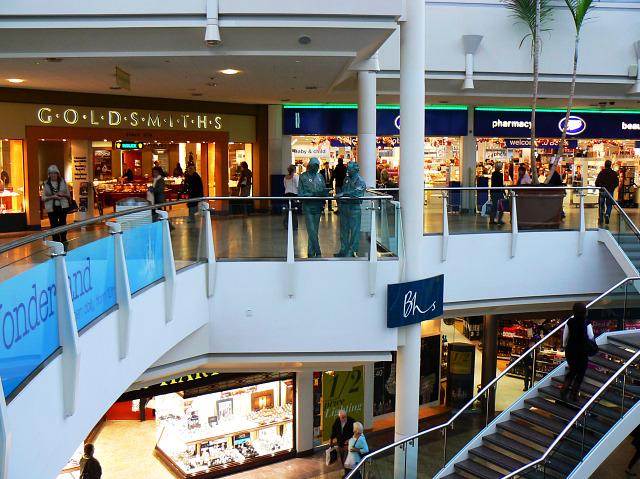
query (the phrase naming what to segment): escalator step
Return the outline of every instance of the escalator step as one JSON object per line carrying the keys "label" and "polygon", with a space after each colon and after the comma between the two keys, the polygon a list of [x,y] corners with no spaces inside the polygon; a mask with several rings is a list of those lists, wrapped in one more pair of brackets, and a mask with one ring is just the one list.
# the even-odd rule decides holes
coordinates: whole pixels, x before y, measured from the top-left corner
{"label": "escalator step", "polygon": [[479,446],[469,450],[469,454],[477,457],[485,461],[490,462],[504,469],[512,471],[516,470],[526,465],[526,463],[517,460],[505,455],[494,449],[484,446]]}
{"label": "escalator step", "polygon": [[454,468],[472,476],[483,479],[502,479],[504,474],[471,460],[467,459],[454,464]]}

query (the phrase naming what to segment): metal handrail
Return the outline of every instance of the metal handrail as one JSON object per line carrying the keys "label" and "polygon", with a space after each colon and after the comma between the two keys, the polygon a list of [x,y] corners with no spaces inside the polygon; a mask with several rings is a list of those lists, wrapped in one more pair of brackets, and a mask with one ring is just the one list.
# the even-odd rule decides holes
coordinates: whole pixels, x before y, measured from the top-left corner
{"label": "metal handrail", "polygon": [[586,413],[589,408],[610,385],[619,377],[621,373],[626,371],[640,356],[640,350],[638,350],[632,357],[623,364],[623,367],[619,368],[598,390],[584,405],[569,422],[547,449],[541,457],[536,460],[529,463],[503,477],[502,479],[508,479],[536,465],[545,460],[581,416]]}
{"label": "metal handrail", "polygon": [[[47,237],[83,227],[89,226],[115,218],[145,211],[159,209],[165,207],[197,202],[204,201],[245,201],[262,200],[293,201],[294,197],[255,197],[256,196],[244,197],[234,196],[232,197],[209,197],[193,198],[168,202],[160,204],[148,205],[129,209],[119,212],[115,212],[79,221],[65,225],[35,233],[4,244],[0,248],[0,254],[4,253],[13,249]],[[341,197],[336,201],[347,201],[368,200],[372,201],[393,200],[393,196],[388,195],[383,196]],[[322,200],[333,199],[333,195],[326,197],[295,197],[295,202],[296,201]]]}
{"label": "metal handrail", "polygon": [[605,196],[608,196],[613,202],[614,207],[615,207],[619,214],[621,214],[625,220],[631,227],[634,233],[640,238],[640,230],[629,217],[623,209],[606,188],[600,188],[600,195],[604,192]]}
{"label": "metal handrail", "polygon": [[586,186],[581,186],[577,187],[573,186],[528,186],[514,185],[508,186],[506,185],[501,187],[424,187],[424,190],[449,191],[496,190],[533,190],[538,191],[542,190],[546,191],[551,190],[600,190],[600,187]]}
{"label": "metal handrail", "polygon": [[[419,438],[432,432],[449,427],[466,409],[475,403],[481,396],[498,382],[503,377],[517,364],[533,351],[540,346],[551,336],[565,326],[568,321],[572,316],[571,316],[548,333],[544,338],[542,338],[519,357],[505,368],[502,372],[486,385],[453,416],[446,422],[393,443],[375,451],[367,456],[366,460],[370,460],[386,451]],[[640,277],[627,277],[616,284],[587,304],[587,309],[622,285],[629,281],[640,280]],[[355,471],[359,469],[365,463],[363,461],[347,475],[345,479],[349,479]]]}

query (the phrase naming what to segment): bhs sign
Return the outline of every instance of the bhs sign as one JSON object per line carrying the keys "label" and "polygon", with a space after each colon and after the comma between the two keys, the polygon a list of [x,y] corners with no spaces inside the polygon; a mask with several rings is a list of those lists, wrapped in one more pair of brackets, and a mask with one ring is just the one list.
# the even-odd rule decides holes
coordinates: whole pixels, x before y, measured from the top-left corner
{"label": "bhs sign", "polygon": [[388,285],[387,310],[387,327],[391,328],[409,325],[436,318],[443,315],[444,274],[434,277],[411,282]]}

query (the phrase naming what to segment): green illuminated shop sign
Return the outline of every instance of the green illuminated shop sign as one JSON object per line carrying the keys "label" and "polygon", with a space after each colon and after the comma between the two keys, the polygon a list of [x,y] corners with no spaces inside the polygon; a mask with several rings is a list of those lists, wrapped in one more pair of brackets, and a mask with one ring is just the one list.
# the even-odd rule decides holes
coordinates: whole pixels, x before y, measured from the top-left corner
{"label": "green illuminated shop sign", "polygon": [[116,149],[125,150],[135,150],[142,149],[144,145],[142,142],[116,142],[115,147]]}

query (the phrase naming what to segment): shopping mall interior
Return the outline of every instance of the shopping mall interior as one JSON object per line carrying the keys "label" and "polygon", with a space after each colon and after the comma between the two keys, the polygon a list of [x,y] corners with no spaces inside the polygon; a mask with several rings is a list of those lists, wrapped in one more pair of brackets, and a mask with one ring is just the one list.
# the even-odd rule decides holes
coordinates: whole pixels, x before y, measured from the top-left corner
{"label": "shopping mall interior", "polygon": [[[190,0],[179,2],[33,2],[0,5],[0,479],[241,478],[377,479],[620,478],[640,474],[633,457],[640,448],[640,332],[640,90],[640,42],[637,38],[639,3],[626,0],[528,3],[531,23],[517,19],[517,3],[504,0],[353,0],[349,2]],[[582,303],[598,350],[585,356],[586,373],[566,395],[574,369],[568,327],[575,303]],[[341,412],[360,424],[333,455]],[[90,472],[86,444],[93,444],[103,476]],[[540,4],[542,25],[535,36],[535,4]],[[602,181],[603,173],[618,182],[614,189]]]}

